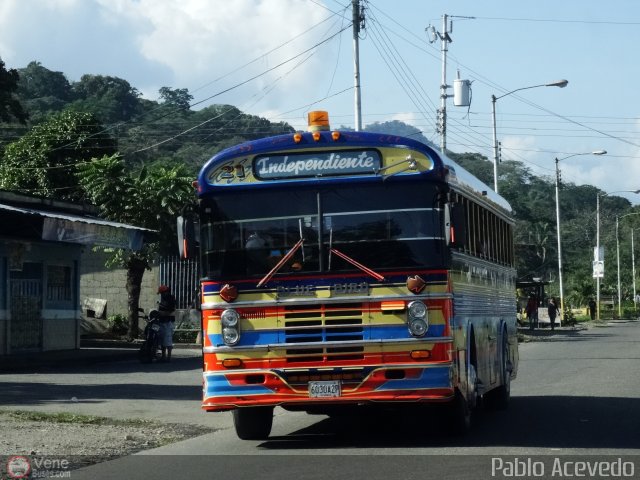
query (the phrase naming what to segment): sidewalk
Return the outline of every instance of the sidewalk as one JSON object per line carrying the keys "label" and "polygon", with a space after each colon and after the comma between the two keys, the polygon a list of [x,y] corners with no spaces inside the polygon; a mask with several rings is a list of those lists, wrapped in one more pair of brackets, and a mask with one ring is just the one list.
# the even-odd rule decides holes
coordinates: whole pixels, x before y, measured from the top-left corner
{"label": "sidewalk", "polygon": [[[119,340],[81,339],[81,349],[39,352],[21,353],[5,356],[0,356],[0,373],[30,371],[34,369],[40,369],[49,367],[56,368],[63,366],[82,365],[89,365],[98,363],[123,361],[136,359],[140,346],[140,342],[128,342]],[[174,349],[200,349],[200,344],[174,344]]]}

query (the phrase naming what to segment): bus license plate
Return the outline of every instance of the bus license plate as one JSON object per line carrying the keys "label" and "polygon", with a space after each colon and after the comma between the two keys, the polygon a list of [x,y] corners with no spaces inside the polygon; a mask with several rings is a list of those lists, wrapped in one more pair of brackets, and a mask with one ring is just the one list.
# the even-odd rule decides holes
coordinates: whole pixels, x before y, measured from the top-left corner
{"label": "bus license plate", "polygon": [[341,394],[341,388],[340,381],[313,381],[308,384],[309,397],[313,398],[330,397],[339,397]]}

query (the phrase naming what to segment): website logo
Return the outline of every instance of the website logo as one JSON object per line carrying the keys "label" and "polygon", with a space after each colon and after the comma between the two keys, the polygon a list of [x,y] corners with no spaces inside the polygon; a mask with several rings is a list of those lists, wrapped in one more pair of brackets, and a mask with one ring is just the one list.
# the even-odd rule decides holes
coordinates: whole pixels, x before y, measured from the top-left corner
{"label": "website logo", "polygon": [[7,461],[7,473],[9,478],[14,479],[19,479],[28,478],[31,473],[31,466],[30,462],[28,458],[24,456],[11,456]]}

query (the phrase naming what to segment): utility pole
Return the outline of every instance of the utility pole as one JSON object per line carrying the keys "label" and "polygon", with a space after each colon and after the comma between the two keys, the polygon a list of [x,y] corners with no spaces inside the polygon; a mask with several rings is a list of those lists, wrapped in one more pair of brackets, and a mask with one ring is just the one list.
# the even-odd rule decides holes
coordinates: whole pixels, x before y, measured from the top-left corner
{"label": "utility pole", "polygon": [[439,112],[439,127],[441,136],[440,147],[442,153],[445,153],[446,147],[446,127],[447,115],[446,110],[447,88],[446,74],[447,68],[446,69],[448,45],[452,40],[449,35],[450,31],[450,27],[447,26],[448,15],[444,14],[442,17],[442,33],[438,32],[438,35],[441,41],[442,72],[441,81],[440,92],[441,106]]}
{"label": "utility pole", "polygon": [[362,27],[364,27],[364,7],[361,11],[359,0],[352,0],[352,12],[353,34],[354,69],[354,79],[355,123],[355,131],[362,131],[361,108],[360,74],[359,69],[359,33]]}
{"label": "utility pole", "polygon": [[440,92],[440,107],[437,112],[437,129],[440,134],[440,149],[444,154],[446,147],[446,124],[447,120],[446,105],[446,99],[452,95],[447,95],[447,88],[450,88],[446,81],[447,61],[448,43],[453,42],[450,36],[452,24],[447,25],[449,16],[445,13],[442,17],[442,32],[438,31],[432,26],[427,27],[428,34],[430,43],[434,43],[439,38],[441,42],[441,50],[442,66]]}
{"label": "utility pole", "polygon": [[559,160],[556,156],[555,160],[556,178],[555,186],[556,214],[557,241],[558,261],[559,289],[560,301],[560,312],[559,317],[562,323],[564,319],[564,303],[563,280],[562,253],[561,245],[560,224],[559,190],[560,180]]}

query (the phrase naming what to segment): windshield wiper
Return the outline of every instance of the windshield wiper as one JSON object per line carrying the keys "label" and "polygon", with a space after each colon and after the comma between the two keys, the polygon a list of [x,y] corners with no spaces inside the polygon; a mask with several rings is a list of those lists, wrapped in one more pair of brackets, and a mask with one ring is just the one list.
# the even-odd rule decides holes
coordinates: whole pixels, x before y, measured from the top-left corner
{"label": "windshield wiper", "polygon": [[395,163],[381,168],[375,171],[377,175],[383,171],[399,166],[408,161],[408,165],[404,168],[390,174],[386,175],[382,175],[382,179],[384,180],[398,174],[405,172],[409,170],[415,170],[418,165],[416,160],[410,155],[409,155],[403,160]]}
{"label": "windshield wiper", "polygon": [[[303,240],[303,231],[302,218],[300,218],[298,222],[299,224],[299,235],[301,240]],[[303,265],[305,262],[305,256],[304,247],[301,252],[302,260]]]}
{"label": "windshield wiper", "polygon": [[283,256],[281,260],[263,277],[257,285],[258,288],[264,285],[292,258],[297,251],[299,249],[303,246],[304,238],[300,238],[300,239],[291,249],[287,254]]}
{"label": "windshield wiper", "polygon": [[385,277],[377,273],[371,269],[361,264],[352,258],[334,248],[330,248],[330,253],[332,253],[355,266],[356,267],[374,278],[380,282],[385,281]]}

